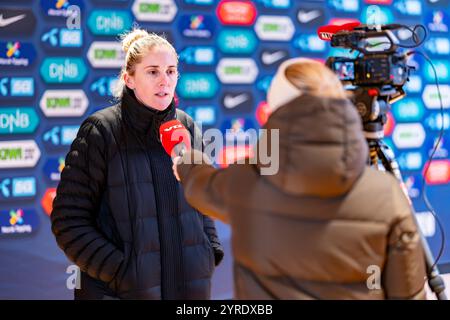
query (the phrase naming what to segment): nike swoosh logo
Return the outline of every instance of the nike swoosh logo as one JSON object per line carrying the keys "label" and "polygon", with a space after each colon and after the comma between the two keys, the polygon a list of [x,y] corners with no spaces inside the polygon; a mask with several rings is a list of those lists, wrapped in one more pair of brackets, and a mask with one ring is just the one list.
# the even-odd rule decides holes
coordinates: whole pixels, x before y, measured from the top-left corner
{"label": "nike swoosh logo", "polygon": [[0,14],[0,27],[5,27],[11,24],[21,20],[26,17],[26,14],[22,14],[14,17],[7,18],[3,18],[3,14]]}
{"label": "nike swoosh logo", "polygon": [[301,23],[308,23],[317,18],[321,16],[321,12],[318,10],[312,10],[308,12],[309,11],[300,10],[298,13],[298,21]]}
{"label": "nike swoosh logo", "polygon": [[280,60],[286,56],[286,53],[283,51],[276,51],[272,53],[267,52],[263,52],[261,59],[264,64],[266,65],[270,65]]}
{"label": "nike swoosh logo", "polygon": [[234,97],[230,95],[226,95],[224,99],[224,106],[228,109],[232,109],[245,102],[249,99],[248,95],[245,93],[241,94],[240,94]]}

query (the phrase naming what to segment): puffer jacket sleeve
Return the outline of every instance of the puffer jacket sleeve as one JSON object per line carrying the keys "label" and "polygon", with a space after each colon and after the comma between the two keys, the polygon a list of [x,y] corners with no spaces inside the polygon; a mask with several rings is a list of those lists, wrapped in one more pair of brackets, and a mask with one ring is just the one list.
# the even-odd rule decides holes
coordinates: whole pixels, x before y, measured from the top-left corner
{"label": "puffer jacket sleeve", "polygon": [[[215,262],[216,267],[221,262],[224,256],[224,251],[219,240],[214,220],[207,216],[203,214],[204,230],[214,250]],[[191,134],[193,148],[199,151],[203,151],[205,147],[204,142],[202,138],[202,133],[200,129],[190,117],[186,116],[185,119],[179,121],[184,121]]]}
{"label": "puffer jacket sleeve", "polygon": [[397,218],[392,225],[388,242],[388,252],[383,277],[383,284],[387,299],[425,299],[426,295],[424,286],[426,277],[425,257],[421,241],[421,236],[414,218],[412,210],[405,196],[397,184],[393,191],[394,209],[397,214]]}
{"label": "puffer jacket sleeve", "polygon": [[[229,216],[227,203],[225,196],[229,193],[228,186],[228,174],[227,169],[218,170],[208,164],[209,160],[204,154],[197,150],[192,150],[184,155],[177,167],[177,171],[184,189],[185,195],[188,203],[202,213],[216,219],[218,219],[225,223],[229,223]],[[196,159],[201,160],[198,164]]]}
{"label": "puffer jacket sleeve", "polygon": [[69,152],[66,157],[65,166],[61,174],[61,178],[53,204],[53,210],[51,215],[52,231],[56,238],[57,243],[68,258],[90,276],[105,282],[109,282],[113,280],[124,259],[123,253],[100,232],[96,224],[96,218],[106,181],[106,150],[107,146],[101,128],[100,121],[91,116],[83,122]]}

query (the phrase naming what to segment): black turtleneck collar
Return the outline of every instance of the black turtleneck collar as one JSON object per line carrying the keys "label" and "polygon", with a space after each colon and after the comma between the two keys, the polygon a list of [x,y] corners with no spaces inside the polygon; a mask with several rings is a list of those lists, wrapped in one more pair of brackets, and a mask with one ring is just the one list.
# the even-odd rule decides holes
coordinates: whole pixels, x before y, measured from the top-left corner
{"label": "black turtleneck collar", "polygon": [[174,119],[176,110],[174,100],[165,110],[161,111],[146,106],[139,101],[137,99],[133,91],[126,86],[125,86],[122,97],[121,103],[122,113],[124,116],[124,120],[128,123],[130,127],[140,134],[154,138],[159,141],[159,128],[162,123]]}

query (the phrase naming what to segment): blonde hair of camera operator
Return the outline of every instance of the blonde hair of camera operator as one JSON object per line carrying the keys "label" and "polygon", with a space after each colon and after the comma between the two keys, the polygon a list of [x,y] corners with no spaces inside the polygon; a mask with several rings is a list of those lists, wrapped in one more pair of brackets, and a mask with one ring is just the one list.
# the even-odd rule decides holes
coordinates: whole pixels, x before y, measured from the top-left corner
{"label": "blonde hair of camera operator", "polygon": [[311,59],[303,58],[295,58],[284,61],[279,67],[271,83],[267,96],[267,100],[270,112],[273,112],[290,101],[303,94],[308,94],[320,97],[329,98],[344,99],[349,98],[338,77],[330,69],[320,62]]}

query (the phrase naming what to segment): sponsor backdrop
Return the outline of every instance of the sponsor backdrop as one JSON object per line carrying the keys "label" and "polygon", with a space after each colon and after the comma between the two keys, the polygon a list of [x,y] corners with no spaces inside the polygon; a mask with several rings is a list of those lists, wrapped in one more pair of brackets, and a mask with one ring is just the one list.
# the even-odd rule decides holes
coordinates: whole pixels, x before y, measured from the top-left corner
{"label": "sponsor backdrop", "polygon": [[[149,30],[165,34],[179,52],[181,76],[177,91],[181,107],[206,128],[215,127],[228,132],[224,142],[239,141],[236,146],[225,145],[217,157],[229,161],[238,155],[252,153],[251,149],[240,144],[245,138],[245,130],[260,127],[267,118],[265,96],[273,74],[280,63],[290,57],[305,56],[324,60],[330,55],[347,55],[349,50],[336,50],[316,37],[316,27],[329,23],[338,24],[356,19],[369,23],[423,23],[431,33],[421,49],[433,59],[440,82],[445,116],[441,117],[432,68],[417,57],[409,62],[417,67],[405,89],[409,96],[394,105],[385,129],[387,143],[393,147],[418,214],[420,225],[435,255],[439,249],[440,237],[436,224],[421,200],[422,171],[441,127],[448,128],[450,124],[449,21],[447,0],[322,0],[308,1],[286,0],[225,1],[211,0],[2,0],[0,6],[0,282],[0,298],[72,298],[72,292],[66,286],[66,280],[72,273],[70,264],[56,245],[50,230],[49,215],[66,154],[82,120],[92,113],[113,103],[111,92],[124,57],[116,36],[131,28],[135,22]],[[450,189],[449,137],[445,135],[427,177],[429,197],[444,225],[446,232],[450,235]],[[232,276],[229,227],[218,224],[222,240],[227,251],[227,257],[214,276],[213,297],[217,299],[232,297]],[[409,32],[398,32],[401,41],[408,41]],[[441,262],[450,262],[450,250],[446,250]]]}

